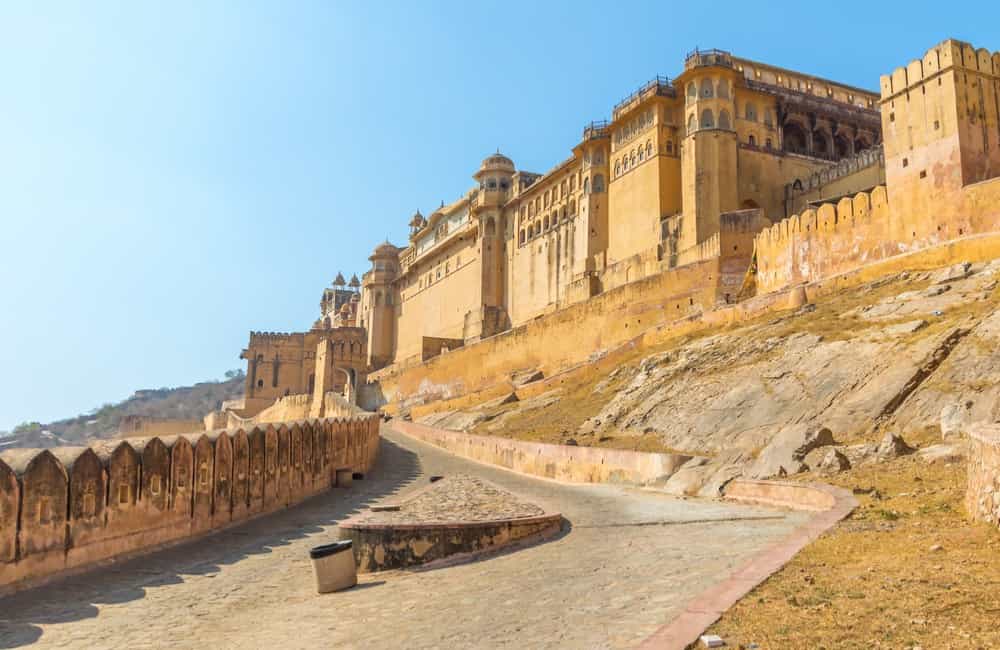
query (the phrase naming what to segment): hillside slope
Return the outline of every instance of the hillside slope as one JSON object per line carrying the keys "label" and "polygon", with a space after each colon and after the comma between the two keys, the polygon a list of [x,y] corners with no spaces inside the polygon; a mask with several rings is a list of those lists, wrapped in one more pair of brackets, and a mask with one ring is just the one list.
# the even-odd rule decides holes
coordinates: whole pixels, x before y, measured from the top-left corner
{"label": "hillside slope", "polygon": [[119,424],[124,417],[134,415],[160,418],[200,420],[209,411],[219,408],[222,402],[242,397],[244,388],[244,374],[240,371],[231,371],[224,381],[208,381],[181,387],[137,390],[132,396],[118,403],[105,405],[91,413],[43,424],[37,423],[19,427],[8,437],[0,439],[0,449],[23,447],[47,447],[82,444],[87,441],[108,438],[117,435]]}
{"label": "hillside slope", "polygon": [[749,473],[750,466],[779,433],[793,427],[830,430],[838,446],[874,444],[889,431],[920,442],[939,436],[942,411],[948,407],[959,420],[996,419],[1000,393],[1000,311],[997,306],[1000,261],[989,264],[964,264],[934,272],[902,274],[849,290],[798,310],[671,343],[624,359],[619,367],[605,377],[585,367],[571,374],[559,388],[528,400],[483,405],[460,412],[438,413],[422,418],[429,423],[481,433],[542,441],[677,451],[700,457],[670,489],[687,494],[709,494],[733,475]]}

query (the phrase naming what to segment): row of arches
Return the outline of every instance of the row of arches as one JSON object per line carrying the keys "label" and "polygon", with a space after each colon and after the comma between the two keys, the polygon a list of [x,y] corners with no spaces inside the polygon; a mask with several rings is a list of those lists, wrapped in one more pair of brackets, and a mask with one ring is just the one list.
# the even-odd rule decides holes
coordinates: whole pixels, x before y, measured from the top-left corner
{"label": "row of arches", "polygon": [[718,112],[718,115],[710,108],[703,109],[698,117],[693,113],[688,116],[687,129],[688,133],[692,133],[698,130],[715,128],[727,130],[732,130],[732,122],[730,114],[727,109],[723,109]]}
{"label": "row of arches", "polygon": [[694,103],[700,99],[709,99],[717,97],[724,99],[729,99],[731,94],[730,87],[730,82],[726,79],[716,79],[705,77],[696,84],[694,80],[688,83],[686,91],[686,100],[688,104]]}
{"label": "row of arches", "polygon": [[521,245],[545,232],[555,228],[558,224],[576,216],[576,201],[570,201],[568,205],[556,210],[529,224],[525,227],[520,228],[518,232],[518,244]]}
{"label": "row of arches", "polygon": [[[315,420],[253,428],[249,433],[241,429],[126,441],[89,448],[63,448],[7,452],[0,461],[0,566],[49,553],[65,557],[65,561],[51,565],[57,570],[195,534],[254,514],[287,506],[332,486],[335,468],[348,467],[364,472],[373,463],[378,443],[378,418],[374,414],[342,419]],[[0,571],[0,576],[17,575],[17,571]]]}

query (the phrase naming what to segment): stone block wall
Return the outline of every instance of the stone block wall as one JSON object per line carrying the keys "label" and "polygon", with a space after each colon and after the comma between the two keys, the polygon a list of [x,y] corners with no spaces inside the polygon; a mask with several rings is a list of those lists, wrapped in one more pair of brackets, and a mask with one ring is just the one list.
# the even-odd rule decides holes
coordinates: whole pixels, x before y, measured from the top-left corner
{"label": "stone block wall", "polygon": [[971,519],[986,522],[995,526],[1000,526],[1000,424],[977,423],[971,426],[969,432],[968,480],[965,504],[967,513]]}
{"label": "stone block wall", "polygon": [[127,554],[147,550],[264,513],[293,505],[334,485],[336,469],[348,467],[366,473],[375,461],[379,440],[378,415],[368,413],[349,417],[307,420],[162,437],[113,441],[92,447],[67,447],[48,450],[11,450],[0,454],[0,594],[72,569]]}

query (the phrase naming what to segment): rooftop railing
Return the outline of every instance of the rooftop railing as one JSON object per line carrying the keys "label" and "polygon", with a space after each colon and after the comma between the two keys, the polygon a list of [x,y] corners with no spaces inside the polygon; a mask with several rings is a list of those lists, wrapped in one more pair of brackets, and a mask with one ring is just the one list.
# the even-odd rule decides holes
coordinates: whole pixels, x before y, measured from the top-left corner
{"label": "rooftop railing", "polygon": [[615,105],[613,109],[613,118],[616,119],[619,114],[631,105],[652,94],[666,96],[676,96],[675,90],[670,80],[667,76],[657,75],[656,77],[643,85],[634,92]]}
{"label": "rooftop railing", "polygon": [[589,140],[607,136],[609,123],[607,120],[601,120],[597,121],[593,121],[584,127],[583,132],[583,140]]}
{"label": "rooftop railing", "polygon": [[728,67],[733,67],[732,57],[730,53],[725,51],[716,49],[700,50],[696,49],[688,53],[685,58],[685,70],[700,66],[713,65],[720,65]]}

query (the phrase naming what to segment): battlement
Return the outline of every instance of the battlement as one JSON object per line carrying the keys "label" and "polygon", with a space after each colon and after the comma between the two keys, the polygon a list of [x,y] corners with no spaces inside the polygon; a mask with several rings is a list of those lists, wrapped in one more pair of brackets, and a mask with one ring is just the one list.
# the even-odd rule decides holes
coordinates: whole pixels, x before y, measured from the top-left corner
{"label": "battlement", "polygon": [[976,49],[971,44],[953,39],[948,39],[927,50],[921,59],[915,59],[905,66],[898,67],[890,73],[880,77],[881,102],[886,102],[907,91],[918,87],[926,81],[931,79],[951,68],[958,68],[992,76],[1000,77],[1000,52],[991,52],[984,48]]}
{"label": "battlement", "polygon": [[378,415],[366,413],[345,418],[312,419],[243,429],[232,429],[104,443],[90,447],[10,450],[0,454],[0,593],[89,564],[162,546],[292,505],[335,485],[336,470],[343,467],[366,473],[374,462],[378,447]]}
{"label": "battlement", "polygon": [[279,341],[288,341],[297,339],[301,339],[304,335],[303,333],[292,333],[270,332],[251,331],[250,336],[251,343],[255,343]]}

